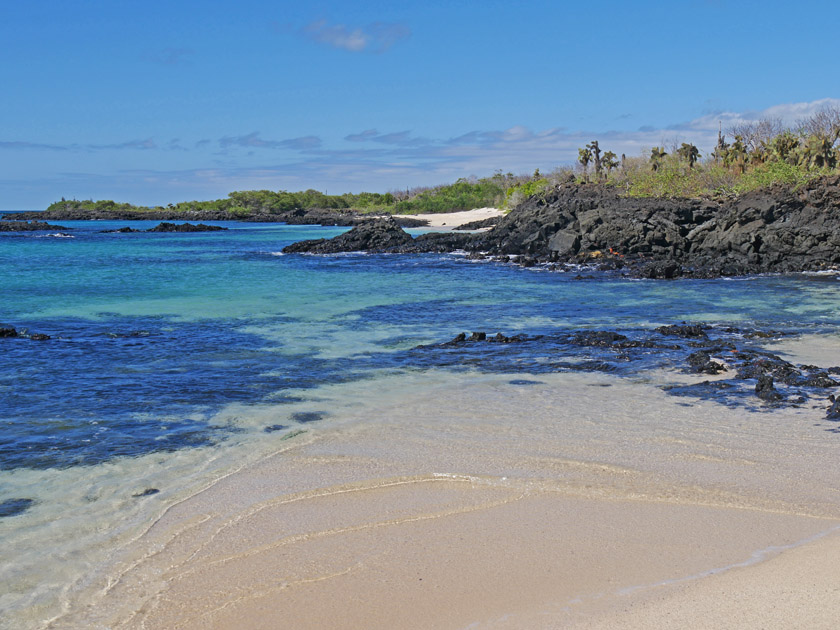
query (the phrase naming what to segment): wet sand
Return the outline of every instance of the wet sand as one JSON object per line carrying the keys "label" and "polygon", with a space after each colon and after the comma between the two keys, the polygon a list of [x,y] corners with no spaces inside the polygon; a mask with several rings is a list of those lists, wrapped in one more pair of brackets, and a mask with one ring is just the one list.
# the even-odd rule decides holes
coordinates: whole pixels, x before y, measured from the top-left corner
{"label": "wet sand", "polygon": [[[752,414],[703,401],[689,406],[648,384],[595,375],[563,374],[535,377],[532,384],[513,384],[514,377],[428,373],[333,388],[332,396],[345,402],[341,419],[290,440],[290,448],[222,479],[209,488],[169,509],[126,554],[90,603],[57,621],[53,627],[206,628],[582,628],[717,627],[821,628],[840,614],[835,564],[840,555],[840,477],[833,438],[805,409]],[[320,391],[320,406],[330,400],[330,391]]]}

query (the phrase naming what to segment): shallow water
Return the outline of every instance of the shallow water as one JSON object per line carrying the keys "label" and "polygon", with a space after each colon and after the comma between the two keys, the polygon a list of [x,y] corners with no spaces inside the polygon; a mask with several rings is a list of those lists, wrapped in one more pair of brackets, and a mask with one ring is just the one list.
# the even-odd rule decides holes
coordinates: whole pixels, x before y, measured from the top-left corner
{"label": "shallow water", "polygon": [[[441,372],[467,386],[481,371],[528,375],[568,371],[575,361],[607,361],[621,376],[644,380],[644,371],[674,369],[677,358],[661,353],[626,362],[592,349],[554,343],[562,334],[581,329],[615,330],[634,338],[649,335],[655,326],[687,320],[835,339],[840,329],[840,286],[835,275],[663,281],[628,280],[615,273],[558,274],[445,256],[344,255],[325,257],[280,255],[283,246],[296,240],[337,235],[343,228],[228,223],[229,231],[192,234],[103,234],[101,230],[156,225],[118,222],[64,222],[71,237],[37,234],[0,234],[0,321],[30,333],[47,333],[51,340],[1,339],[0,347],[0,502],[27,499],[20,514],[0,518],[4,547],[0,581],[11,586],[0,597],[0,608],[12,611],[15,627],[34,627],[57,613],[119,545],[138,535],[173,502],[191,494],[221,474],[285,446],[291,433],[340,423],[351,403],[326,392],[343,384],[367,395],[366,406],[393,394],[386,385],[393,376]],[[463,330],[546,337],[537,345],[450,352],[444,349],[413,350],[417,345],[442,343]],[[813,409],[814,423],[823,416]]]}

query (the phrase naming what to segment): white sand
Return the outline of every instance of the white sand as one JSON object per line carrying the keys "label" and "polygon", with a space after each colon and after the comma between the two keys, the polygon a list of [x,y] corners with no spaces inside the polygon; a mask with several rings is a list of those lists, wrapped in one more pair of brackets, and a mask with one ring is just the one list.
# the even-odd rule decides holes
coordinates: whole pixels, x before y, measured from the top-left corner
{"label": "white sand", "polygon": [[416,214],[408,215],[393,215],[398,217],[422,219],[428,221],[428,227],[435,228],[444,228],[437,231],[448,231],[467,223],[486,219],[501,216],[505,213],[501,209],[487,207],[465,211],[449,213]]}
{"label": "white sand", "polygon": [[289,442],[291,448],[221,480],[207,490],[172,507],[125,555],[123,564],[86,608],[74,610],[53,627],[204,628],[603,628],[830,627],[840,615],[836,562],[840,561],[840,539],[830,532],[840,523],[840,473],[835,436],[816,426],[805,409],[755,415],[705,402],[686,407],[654,387],[598,375],[558,374],[533,377],[541,385],[519,386],[507,382],[513,377],[424,373],[318,390],[318,405],[341,410],[340,416]]}

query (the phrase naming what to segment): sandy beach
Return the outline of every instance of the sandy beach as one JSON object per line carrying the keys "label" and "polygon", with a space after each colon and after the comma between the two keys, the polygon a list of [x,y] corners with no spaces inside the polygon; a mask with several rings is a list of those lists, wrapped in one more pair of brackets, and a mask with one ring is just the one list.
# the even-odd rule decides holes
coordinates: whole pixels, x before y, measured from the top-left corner
{"label": "sandy beach", "polygon": [[452,230],[466,223],[483,220],[494,217],[498,217],[504,214],[502,210],[495,208],[488,207],[486,208],[479,208],[471,210],[448,213],[437,213],[402,215],[393,215],[399,217],[421,219],[428,222],[428,227],[437,229],[435,231],[447,231]]}
{"label": "sandy beach", "polygon": [[705,402],[686,407],[649,384],[592,375],[543,375],[527,386],[510,377],[427,373],[377,381],[375,392],[357,384],[321,392],[320,405],[343,400],[343,420],[290,439],[288,449],[265,458],[169,509],[125,554],[115,572],[88,606],[56,621],[53,627],[208,628],[599,628],[712,627],[829,628],[840,613],[840,583],[835,568],[840,555],[838,472],[833,446],[801,409],[755,415]]}

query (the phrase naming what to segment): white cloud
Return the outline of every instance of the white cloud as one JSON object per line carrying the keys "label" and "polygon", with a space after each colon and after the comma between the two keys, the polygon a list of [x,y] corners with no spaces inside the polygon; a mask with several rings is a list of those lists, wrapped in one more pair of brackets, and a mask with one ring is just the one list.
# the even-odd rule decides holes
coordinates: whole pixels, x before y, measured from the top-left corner
{"label": "white cloud", "polygon": [[398,41],[410,37],[411,31],[407,25],[400,23],[377,22],[363,27],[349,27],[343,24],[330,24],[325,20],[318,20],[307,25],[300,31],[303,35],[318,43],[351,52],[369,51],[378,53],[387,51]]}

